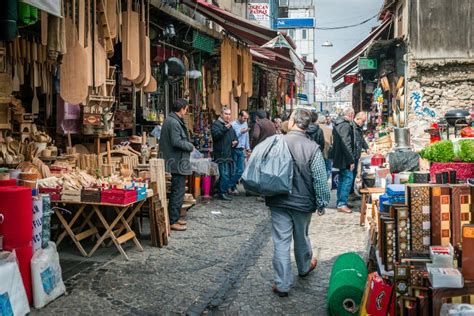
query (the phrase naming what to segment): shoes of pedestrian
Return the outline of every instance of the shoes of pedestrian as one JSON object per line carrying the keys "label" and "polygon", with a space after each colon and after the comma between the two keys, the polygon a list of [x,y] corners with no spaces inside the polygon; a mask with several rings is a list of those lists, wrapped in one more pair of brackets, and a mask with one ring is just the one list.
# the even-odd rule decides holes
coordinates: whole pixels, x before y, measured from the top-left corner
{"label": "shoes of pedestrian", "polygon": [[341,206],[343,207],[338,207],[337,210],[338,212],[347,213],[352,213],[352,210],[347,206]]}
{"label": "shoes of pedestrian", "polygon": [[170,225],[170,229],[172,230],[179,231],[184,231],[188,228],[184,225],[182,225],[178,223],[177,223]]}
{"label": "shoes of pedestrian", "polygon": [[317,266],[318,261],[317,260],[316,258],[312,258],[311,261],[310,265],[310,269],[308,270],[309,271],[303,274],[299,274],[299,276],[303,278],[308,276]]}
{"label": "shoes of pedestrian", "polygon": [[240,192],[236,189],[232,190],[230,190],[228,191],[228,195],[238,195]]}
{"label": "shoes of pedestrian", "polygon": [[256,198],[258,202],[265,202],[265,201],[264,197],[260,196],[259,196]]}
{"label": "shoes of pedestrian", "polygon": [[326,210],[324,209],[326,208],[322,208],[317,210],[317,214],[320,216],[324,215]]}
{"label": "shoes of pedestrian", "polygon": [[274,283],[272,286],[272,289],[273,293],[277,294],[280,297],[288,297],[288,292],[283,292],[279,290],[278,289]]}
{"label": "shoes of pedestrian", "polygon": [[180,225],[187,225],[187,221],[183,219],[180,219],[176,222]]}
{"label": "shoes of pedestrian", "polygon": [[221,194],[219,197],[220,200],[231,201],[232,201],[232,197],[231,197],[226,194]]}

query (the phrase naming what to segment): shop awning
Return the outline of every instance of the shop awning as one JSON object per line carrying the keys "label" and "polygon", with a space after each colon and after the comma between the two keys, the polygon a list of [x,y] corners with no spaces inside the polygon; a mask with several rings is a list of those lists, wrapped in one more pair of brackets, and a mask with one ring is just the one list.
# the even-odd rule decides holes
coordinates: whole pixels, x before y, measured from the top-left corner
{"label": "shop awning", "polygon": [[[211,20],[215,22],[230,33],[239,38],[251,44],[254,44],[260,46],[265,44],[278,36],[279,32],[259,25],[239,16],[233,14],[211,3],[206,2],[203,0],[182,0],[182,3]],[[286,38],[294,50],[296,48],[295,44],[285,35]]]}
{"label": "shop awning", "polygon": [[344,75],[357,71],[358,58],[363,55],[367,48],[371,45],[373,41],[379,39],[384,30],[388,28],[392,21],[393,20],[389,18],[376,28],[363,40],[350,51],[331,66],[331,71],[332,81],[335,82],[339,80],[344,77]]}
{"label": "shop awning", "polygon": [[314,73],[315,76],[317,76],[317,71],[315,65],[313,63],[306,61],[305,62],[304,71],[306,72],[310,72]]}

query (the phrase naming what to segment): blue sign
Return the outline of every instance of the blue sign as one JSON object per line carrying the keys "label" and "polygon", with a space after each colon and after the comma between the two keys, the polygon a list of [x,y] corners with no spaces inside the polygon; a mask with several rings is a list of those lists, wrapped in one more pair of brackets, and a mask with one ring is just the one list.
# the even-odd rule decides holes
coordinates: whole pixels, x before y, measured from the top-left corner
{"label": "blue sign", "polygon": [[306,94],[298,93],[297,96],[298,99],[302,101],[308,101],[308,96]]}
{"label": "blue sign", "polygon": [[313,18],[278,18],[277,21],[277,28],[285,29],[294,28],[314,28],[315,26],[315,19]]}

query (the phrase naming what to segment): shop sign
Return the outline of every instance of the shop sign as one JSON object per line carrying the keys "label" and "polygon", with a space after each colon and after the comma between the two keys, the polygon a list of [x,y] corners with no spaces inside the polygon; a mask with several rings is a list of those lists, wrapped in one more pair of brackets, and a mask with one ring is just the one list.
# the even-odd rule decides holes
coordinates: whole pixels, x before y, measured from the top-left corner
{"label": "shop sign", "polygon": [[358,65],[359,70],[376,70],[378,66],[378,64],[377,59],[373,59],[360,57],[359,56]]}
{"label": "shop sign", "polygon": [[345,75],[344,78],[344,83],[347,84],[352,84],[357,83],[359,82],[358,75],[356,74],[352,74],[354,75]]}
{"label": "shop sign", "polygon": [[270,12],[270,4],[268,3],[249,3],[248,6],[248,16],[249,20],[264,21],[269,20]]}
{"label": "shop sign", "polygon": [[277,21],[277,28],[285,29],[296,28],[314,28],[315,26],[315,19],[313,18],[278,18]]}

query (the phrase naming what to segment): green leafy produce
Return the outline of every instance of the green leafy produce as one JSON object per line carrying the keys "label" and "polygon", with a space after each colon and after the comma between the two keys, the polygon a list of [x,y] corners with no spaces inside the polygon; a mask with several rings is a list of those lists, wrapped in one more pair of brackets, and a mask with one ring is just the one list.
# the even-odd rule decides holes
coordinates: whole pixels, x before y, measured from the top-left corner
{"label": "green leafy produce", "polygon": [[474,162],[474,140],[472,139],[465,139],[467,140],[463,140],[459,141],[459,151],[458,156],[461,161],[466,162]]}
{"label": "green leafy produce", "polygon": [[432,162],[452,162],[455,157],[454,151],[454,147],[452,142],[448,140],[442,140],[444,141],[439,141],[428,146],[423,149],[420,153],[421,157],[428,160]]}

